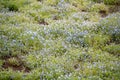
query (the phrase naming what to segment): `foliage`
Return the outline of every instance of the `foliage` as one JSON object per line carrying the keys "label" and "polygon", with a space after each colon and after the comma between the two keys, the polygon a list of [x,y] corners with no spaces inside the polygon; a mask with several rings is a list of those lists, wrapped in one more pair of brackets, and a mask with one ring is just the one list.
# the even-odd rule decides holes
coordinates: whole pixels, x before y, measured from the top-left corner
{"label": "foliage", "polygon": [[9,58],[8,61],[8,63],[14,66],[19,66],[21,64],[19,62],[16,58],[12,57],[14,58]]}
{"label": "foliage", "polygon": [[[119,37],[120,33],[120,25],[119,21],[120,17],[118,16],[120,15],[118,12],[117,14],[113,14],[107,17],[106,18],[105,20],[101,20],[99,26],[98,27],[98,31],[99,31],[104,34],[109,35],[111,38],[112,43],[113,42],[120,43],[120,35]],[[111,22],[112,22],[112,23],[111,24]]]}
{"label": "foliage", "polygon": [[112,54],[117,55],[115,56],[120,56],[120,45],[112,45],[114,44],[107,46],[106,45],[105,50]]}
{"label": "foliage", "polygon": [[25,5],[30,3],[30,1],[24,0],[19,0],[19,2],[16,0],[12,1],[14,0],[2,0],[0,1],[1,5],[5,6],[4,7],[9,9],[9,11],[18,11],[20,7],[24,6]]}
{"label": "foliage", "polygon": [[106,15],[108,13],[108,9],[105,4],[101,4],[103,3],[99,4],[95,3],[97,4],[92,5],[90,9],[90,11],[95,11],[100,12],[101,11],[105,11]]}
{"label": "foliage", "polygon": [[101,3],[99,2],[102,2],[109,5],[118,4],[120,3],[120,1],[118,0],[93,0],[93,1]]}
{"label": "foliage", "polygon": [[[103,0],[99,0],[102,2],[99,3],[98,0],[22,0],[16,1],[18,0],[0,0],[0,80],[119,80],[120,78],[119,73],[120,75],[120,55],[119,57],[120,49],[120,12],[109,13],[109,6],[105,4],[117,4],[112,0]],[[105,16],[101,16],[103,13]]]}

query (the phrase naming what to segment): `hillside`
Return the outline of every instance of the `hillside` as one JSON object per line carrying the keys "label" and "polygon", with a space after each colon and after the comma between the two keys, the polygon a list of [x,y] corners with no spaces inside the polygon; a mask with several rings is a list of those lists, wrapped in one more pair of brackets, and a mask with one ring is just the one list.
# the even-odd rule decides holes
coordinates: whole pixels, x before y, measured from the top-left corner
{"label": "hillside", "polygon": [[120,80],[120,0],[0,0],[0,80]]}

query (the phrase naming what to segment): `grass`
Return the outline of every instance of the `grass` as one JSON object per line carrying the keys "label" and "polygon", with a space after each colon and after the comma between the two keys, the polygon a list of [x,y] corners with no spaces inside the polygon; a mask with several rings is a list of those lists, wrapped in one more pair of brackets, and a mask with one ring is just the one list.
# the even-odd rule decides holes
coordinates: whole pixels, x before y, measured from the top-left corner
{"label": "grass", "polygon": [[11,1],[13,0],[1,0],[0,3],[0,80],[119,80],[120,78],[119,74],[120,74],[120,35],[120,17],[119,8],[116,12],[111,12],[110,8],[113,7],[118,6],[117,2],[113,2],[112,0],[108,3],[105,2],[108,0],[102,0],[102,3],[95,0],[59,0],[28,0],[21,0],[18,2],[17,0]]}

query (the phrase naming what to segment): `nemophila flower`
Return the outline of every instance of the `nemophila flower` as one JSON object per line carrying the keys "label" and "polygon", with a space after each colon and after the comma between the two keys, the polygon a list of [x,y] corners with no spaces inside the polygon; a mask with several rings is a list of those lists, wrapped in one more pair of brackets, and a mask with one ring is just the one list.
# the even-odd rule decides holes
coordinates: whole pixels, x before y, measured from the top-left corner
{"label": "nemophila flower", "polygon": [[[119,35],[120,31],[120,13],[118,12],[110,13],[104,17],[101,17],[101,13],[102,14],[108,10],[110,6],[110,10],[111,12],[111,6],[117,7],[113,5],[109,6],[102,3],[96,3],[92,0],[88,1],[89,0],[44,0],[40,1],[30,0],[31,1],[25,0],[19,0],[19,2],[15,1],[16,4],[13,7],[17,6],[18,10],[16,12],[14,7],[12,10],[10,6],[10,10],[8,4],[12,4],[14,5],[14,1],[10,0],[10,3],[6,4],[7,8],[1,5],[5,0],[0,1],[0,31],[4,31],[0,33],[0,69],[3,71],[0,71],[0,80],[6,80],[13,79],[22,80],[20,79],[29,80],[37,80],[41,79],[46,80],[103,80],[108,80],[112,79],[117,80],[119,79],[119,69],[120,65],[119,58],[119,47],[120,39]],[[11,65],[7,62],[11,62],[18,62],[22,65],[17,65],[13,64]],[[42,25],[46,22],[49,25]],[[10,77],[10,76],[14,74],[14,77]],[[16,61],[14,59],[14,58],[18,60]],[[17,4],[22,4],[20,5],[16,5]],[[1,8],[3,7],[6,9]]]}

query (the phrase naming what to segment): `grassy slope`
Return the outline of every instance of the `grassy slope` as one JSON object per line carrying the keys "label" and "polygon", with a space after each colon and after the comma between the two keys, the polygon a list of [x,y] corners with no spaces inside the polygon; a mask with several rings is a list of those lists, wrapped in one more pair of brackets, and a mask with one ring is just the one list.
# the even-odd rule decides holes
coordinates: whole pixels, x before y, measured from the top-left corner
{"label": "grassy slope", "polygon": [[[103,3],[96,3],[89,0],[65,0],[64,2],[56,0],[45,0],[41,2],[33,0],[21,0],[18,2],[17,0],[11,1],[13,0],[1,0],[0,3],[0,80],[37,80],[41,79],[46,80],[119,80],[120,78],[119,73],[120,75],[120,17],[119,8],[116,9],[115,5],[106,5]],[[112,8],[117,10],[110,14]]]}

